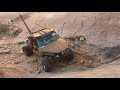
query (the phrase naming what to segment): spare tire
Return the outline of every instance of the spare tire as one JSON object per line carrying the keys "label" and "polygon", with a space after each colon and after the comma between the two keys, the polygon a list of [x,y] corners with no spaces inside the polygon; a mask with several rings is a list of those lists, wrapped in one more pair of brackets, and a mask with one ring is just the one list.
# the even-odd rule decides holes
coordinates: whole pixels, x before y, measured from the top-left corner
{"label": "spare tire", "polygon": [[23,47],[22,48],[22,49],[25,55],[27,56],[31,56],[33,53],[32,48],[29,46],[25,46]]}

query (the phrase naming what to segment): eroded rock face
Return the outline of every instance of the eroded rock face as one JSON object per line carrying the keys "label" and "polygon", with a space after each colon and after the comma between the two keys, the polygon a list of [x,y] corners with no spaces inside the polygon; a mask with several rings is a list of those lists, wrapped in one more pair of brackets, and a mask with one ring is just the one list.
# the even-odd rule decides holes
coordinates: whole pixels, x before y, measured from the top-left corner
{"label": "eroded rock face", "polygon": [[4,48],[4,44],[1,44],[0,42],[0,48]]}

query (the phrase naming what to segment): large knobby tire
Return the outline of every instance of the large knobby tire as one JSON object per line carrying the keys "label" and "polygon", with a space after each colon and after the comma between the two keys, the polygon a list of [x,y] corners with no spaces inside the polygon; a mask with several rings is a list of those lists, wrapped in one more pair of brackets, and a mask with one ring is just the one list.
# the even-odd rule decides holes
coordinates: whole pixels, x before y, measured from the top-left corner
{"label": "large knobby tire", "polygon": [[23,47],[22,48],[22,49],[25,55],[27,56],[31,56],[33,53],[32,48],[29,46],[25,46]]}
{"label": "large knobby tire", "polygon": [[74,54],[72,50],[70,48],[67,56],[67,60],[69,61],[73,61],[74,57]]}
{"label": "large knobby tire", "polygon": [[51,72],[52,68],[52,67],[49,57],[43,57],[42,62],[42,66],[44,71],[47,72]]}

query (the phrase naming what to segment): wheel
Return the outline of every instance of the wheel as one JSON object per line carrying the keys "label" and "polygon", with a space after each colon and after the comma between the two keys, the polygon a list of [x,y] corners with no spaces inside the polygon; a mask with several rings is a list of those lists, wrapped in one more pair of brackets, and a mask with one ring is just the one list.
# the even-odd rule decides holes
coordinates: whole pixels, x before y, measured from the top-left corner
{"label": "wheel", "polygon": [[42,64],[43,70],[47,72],[50,72],[52,68],[51,61],[50,63],[49,57],[43,57]]}
{"label": "wheel", "polygon": [[25,55],[27,56],[31,56],[33,53],[32,48],[29,46],[25,46],[23,47],[22,48],[22,49]]}
{"label": "wheel", "polygon": [[74,58],[74,54],[72,50],[71,49],[67,49],[70,51],[68,51],[67,60],[72,61]]}

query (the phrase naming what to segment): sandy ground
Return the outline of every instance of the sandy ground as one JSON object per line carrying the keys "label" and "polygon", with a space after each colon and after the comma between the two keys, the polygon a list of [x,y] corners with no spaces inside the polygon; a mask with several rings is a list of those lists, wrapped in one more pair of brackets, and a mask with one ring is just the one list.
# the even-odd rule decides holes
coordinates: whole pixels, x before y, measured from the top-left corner
{"label": "sandy ground", "polygon": [[103,65],[96,68],[85,71],[79,72],[74,71],[76,72],[69,72],[55,73],[43,73],[36,77],[47,78],[120,78],[120,71],[119,67],[120,69],[119,63],[120,65],[120,60],[119,60],[112,62],[113,63]]}
{"label": "sandy ground", "polygon": [[[120,65],[120,59],[119,59],[108,64],[104,64],[98,67],[94,68],[81,69],[81,67],[79,67],[80,64],[75,65],[73,64],[63,67],[59,67],[59,68],[52,72],[46,73],[48,72],[44,72],[43,73],[42,68],[41,66],[40,68],[41,60],[40,58],[37,58],[37,61],[35,57],[35,56],[30,57],[26,57],[22,52],[21,50],[21,46],[17,46],[17,47],[13,49],[13,46],[14,40],[11,41],[11,39],[6,38],[8,42],[9,43],[4,43],[8,46],[5,46],[11,50],[12,54],[0,55],[0,75],[5,78],[37,78],[119,78],[120,76],[120,69],[119,63]],[[79,57],[76,59],[81,60],[84,58]],[[39,73],[36,73],[40,70],[42,71]],[[5,40],[4,42],[6,42]]]}

